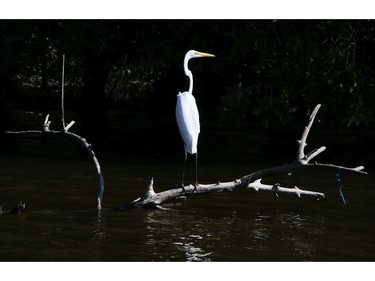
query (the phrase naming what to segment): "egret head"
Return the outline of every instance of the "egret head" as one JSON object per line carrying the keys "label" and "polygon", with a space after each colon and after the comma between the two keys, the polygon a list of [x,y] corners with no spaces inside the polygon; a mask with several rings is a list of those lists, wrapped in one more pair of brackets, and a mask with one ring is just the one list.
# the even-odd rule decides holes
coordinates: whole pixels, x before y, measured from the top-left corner
{"label": "egret head", "polygon": [[191,50],[187,52],[185,56],[185,61],[186,59],[188,60],[192,58],[209,57],[214,57],[216,56],[208,53],[200,52],[195,50]]}
{"label": "egret head", "polygon": [[193,85],[193,77],[192,73],[189,69],[188,67],[188,63],[191,58],[210,57],[215,57],[214,55],[207,53],[197,51],[193,50],[191,50],[187,52],[184,59],[184,69],[186,76],[188,76],[190,79],[189,93],[192,93]]}

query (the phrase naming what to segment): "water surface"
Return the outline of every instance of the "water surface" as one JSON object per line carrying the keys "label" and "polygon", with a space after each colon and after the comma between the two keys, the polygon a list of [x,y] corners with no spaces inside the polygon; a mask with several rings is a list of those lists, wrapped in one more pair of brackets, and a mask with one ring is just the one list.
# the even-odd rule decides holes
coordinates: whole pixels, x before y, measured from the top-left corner
{"label": "water surface", "polygon": [[[368,176],[343,174],[344,194],[348,204],[344,204],[339,194],[334,170],[311,170],[265,180],[265,184],[279,182],[286,186],[318,191],[326,193],[326,200],[280,194],[278,198],[270,193],[245,190],[230,193],[210,194],[173,202],[165,205],[170,211],[148,210],[114,211],[113,207],[130,202],[143,194],[148,176],[152,174],[155,178],[154,190],[158,191],[175,186],[180,174],[180,163],[162,155],[151,161],[145,156],[134,163],[128,160],[123,160],[124,155],[98,154],[107,185],[104,195],[103,210],[99,211],[95,208],[98,184],[93,165],[85,154],[63,146],[57,149],[66,157],[54,157],[52,148],[43,153],[26,153],[30,148],[43,150],[41,143],[36,148],[25,139],[16,139],[14,146],[0,156],[0,204],[6,210],[22,199],[27,205],[25,212],[18,215],[0,215],[0,261],[371,261],[375,260],[375,229],[374,225],[375,199],[374,178],[371,173],[373,153],[361,145],[357,147],[351,143],[343,150],[344,144],[331,162],[363,164],[371,164]],[[233,156],[226,161],[208,161],[217,152],[207,149],[200,166],[199,173],[202,183],[233,180],[255,170],[278,164],[283,164],[287,150],[281,145],[273,150],[266,147],[263,137],[253,139],[258,152],[251,151],[249,161],[239,155]],[[192,172],[186,176],[191,180]],[[281,151],[277,157],[275,151]],[[237,147],[245,151],[244,147]]]}

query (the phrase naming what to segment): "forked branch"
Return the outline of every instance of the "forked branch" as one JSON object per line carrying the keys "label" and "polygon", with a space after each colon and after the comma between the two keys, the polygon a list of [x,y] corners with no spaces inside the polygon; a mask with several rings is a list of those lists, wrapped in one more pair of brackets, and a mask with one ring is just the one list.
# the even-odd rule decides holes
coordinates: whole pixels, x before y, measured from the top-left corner
{"label": "forked branch", "polygon": [[143,208],[156,207],[172,200],[193,195],[196,196],[200,194],[227,191],[233,191],[241,188],[272,192],[276,194],[283,193],[294,194],[299,197],[304,196],[312,196],[318,198],[325,198],[324,193],[300,189],[296,185],[292,188],[283,187],[278,183],[271,185],[261,183],[262,179],[273,175],[288,174],[300,169],[319,167],[339,169],[354,173],[367,174],[362,166],[352,168],[348,167],[344,167],[332,164],[318,163],[319,162],[310,163],[310,161],[324,151],[327,147],[323,146],[306,154],[304,150],[307,145],[306,141],[316,115],[321,105],[319,103],[314,109],[305,128],[301,138],[298,142],[299,143],[296,160],[289,164],[274,167],[254,172],[243,177],[230,182],[221,182],[210,184],[199,184],[195,189],[193,185],[185,186],[185,192],[180,188],[174,188],[157,193],[153,189],[153,178],[150,177],[145,195],[136,199],[132,202],[121,206],[120,209],[127,209],[143,207]]}

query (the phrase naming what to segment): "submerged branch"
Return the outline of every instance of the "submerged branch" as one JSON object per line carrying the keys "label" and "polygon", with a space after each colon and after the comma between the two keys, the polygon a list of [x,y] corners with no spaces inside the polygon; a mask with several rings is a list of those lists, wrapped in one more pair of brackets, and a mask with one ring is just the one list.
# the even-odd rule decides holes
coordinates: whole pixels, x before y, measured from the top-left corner
{"label": "submerged branch", "polygon": [[50,130],[48,127],[48,130],[35,130],[13,131],[5,131],[5,133],[10,134],[62,134],[67,135],[74,138],[80,142],[87,151],[91,158],[94,163],[97,173],[99,181],[99,189],[97,201],[97,208],[100,209],[101,207],[104,191],[105,185],[104,178],[102,174],[100,165],[95,153],[92,148],[92,147],[86,140],[86,139],[76,134],[66,131],[62,131]]}

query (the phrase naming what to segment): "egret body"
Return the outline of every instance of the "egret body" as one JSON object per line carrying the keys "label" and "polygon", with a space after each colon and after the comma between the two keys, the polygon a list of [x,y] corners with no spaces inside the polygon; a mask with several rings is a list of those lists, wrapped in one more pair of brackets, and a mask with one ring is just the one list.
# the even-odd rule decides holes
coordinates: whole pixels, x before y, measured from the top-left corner
{"label": "egret body", "polygon": [[176,115],[177,122],[180,134],[183,140],[185,153],[184,163],[183,168],[181,180],[181,187],[184,188],[184,183],[183,185],[185,169],[187,158],[187,154],[195,155],[195,188],[198,184],[197,175],[197,153],[198,137],[200,132],[199,113],[194,96],[192,95],[193,89],[193,77],[192,73],[188,67],[188,63],[190,59],[194,58],[207,57],[214,57],[214,55],[193,50],[191,50],[186,53],[184,60],[184,71],[190,82],[189,86],[189,90],[178,94],[177,96]]}

